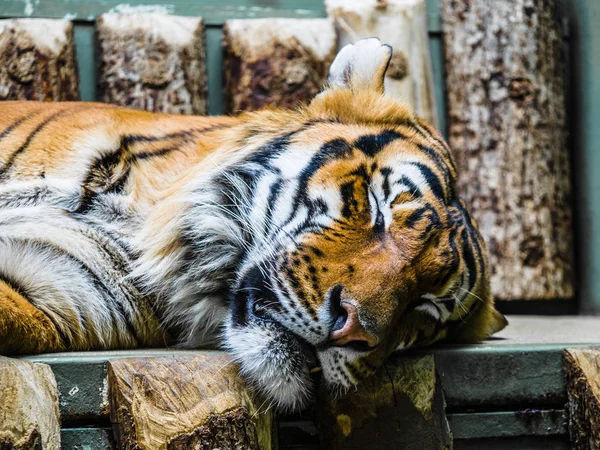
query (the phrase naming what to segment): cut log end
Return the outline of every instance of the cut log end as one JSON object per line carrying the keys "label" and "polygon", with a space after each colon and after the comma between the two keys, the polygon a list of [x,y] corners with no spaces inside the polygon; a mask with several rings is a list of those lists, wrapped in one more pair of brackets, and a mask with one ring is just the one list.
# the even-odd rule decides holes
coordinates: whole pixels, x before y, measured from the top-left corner
{"label": "cut log end", "polygon": [[102,101],[132,108],[158,112],[182,114],[207,114],[207,88],[205,62],[204,29],[202,18],[170,16],[158,14],[142,13],[123,14],[108,13],[100,16],[97,20],[100,64],[99,75],[99,94]]}
{"label": "cut log end", "polygon": [[336,36],[332,25],[327,19],[261,19],[257,20],[231,20],[226,22],[223,30],[225,94],[225,108],[227,113],[236,113],[260,109],[264,107],[279,107],[290,108],[313,98],[321,89],[326,79],[327,71],[335,55]]}
{"label": "cut log end", "polygon": [[66,20],[34,19],[9,19],[0,21],[0,100],[72,101],[79,99],[77,67],[72,23]]}
{"label": "cut log end", "polygon": [[0,357],[0,416],[1,420],[0,433],[0,448],[18,450],[42,449],[47,450],[57,450],[61,449],[57,385],[53,373],[48,365]]}
{"label": "cut log end", "polygon": [[273,418],[270,412],[261,412],[234,366],[225,354],[191,356],[187,358],[145,358],[111,360],[108,368],[111,420],[120,449],[148,448],[187,449],[241,448],[266,450],[273,448]]}
{"label": "cut log end", "polygon": [[593,349],[567,349],[564,354],[565,370],[567,374],[567,384],[569,419],[569,431],[571,443],[573,450],[596,450],[600,448],[600,348]]}

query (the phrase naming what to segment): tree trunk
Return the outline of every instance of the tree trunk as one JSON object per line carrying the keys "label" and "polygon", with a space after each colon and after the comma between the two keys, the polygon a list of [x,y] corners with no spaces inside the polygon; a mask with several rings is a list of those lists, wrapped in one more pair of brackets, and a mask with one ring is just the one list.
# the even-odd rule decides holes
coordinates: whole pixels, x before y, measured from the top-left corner
{"label": "tree trunk", "polygon": [[390,65],[386,73],[385,84],[386,95],[401,99],[419,115],[434,126],[438,127],[438,119],[435,102],[435,97],[430,54],[425,0],[324,0],[328,14],[335,22],[339,38],[338,49],[361,38],[379,37],[383,43],[391,45],[394,51]]}
{"label": "tree trunk", "polygon": [[565,349],[565,368],[568,380],[567,385],[569,416],[569,430],[572,450],[600,450],[600,348],[594,349]]}
{"label": "tree trunk", "polygon": [[99,72],[99,97],[101,101],[148,111],[183,114],[206,114],[207,107],[206,94],[206,78],[203,22],[201,18],[181,17],[147,13],[120,14],[108,13],[100,16],[97,20],[100,65]]}
{"label": "tree trunk", "polygon": [[456,155],[459,174],[458,191],[478,222],[487,244],[491,268],[492,295],[500,299],[548,299],[573,297],[573,268],[570,170],[566,139],[564,79],[564,61],[561,23],[555,0],[474,0],[470,1],[442,0],[442,6],[449,112],[449,142]]}
{"label": "tree trunk", "polygon": [[326,79],[329,66],[333,60],[336,50],[336,36],[331,22],[326,19],[259,19],[255,20],[230,20],[226,22],[223,29],[225,95],[225,110],[229,113],[256,110],[267,106],[291,108],[302,102],[308,102],[320,91]]}
{"label": "tree trunk", "polygon": [[115,436],[121,449],[161,449],[180,450],[192,448],[198,450],[229,449],[270,450],[273,446],[273,418],[271,412],[266,412],[249,394],[240,376],[228,356],[216,353],[186,357],[135,358],[110,361],[108,368],[110,410]]}
{"label": "tree trunk", "polygon": [[57,385],[53,373],[48,365],[0,357],[0,448],[10,450],[28,450],[33,449],[56,450],[61,449]]}
{"label": "tree trunk", "polygon": [[336,399],[328,392],[320,393],[317,408],[318,424],[323,448],[334,450],[340,449],[373,450],[401,449],[406,450],[446,450],[451,448],[452,441],[444,409],[444,403],[441,385],[437,382],[433,355],[412,357],[393,357],[388,360],[382,370],[358,385],[357,390]]}
{"label": "tree trunk", "polygon": [[0,21],[0,100],[74,101],[79,99],[77,70],[72,23],[66,20],[32,19],[9,19]]}

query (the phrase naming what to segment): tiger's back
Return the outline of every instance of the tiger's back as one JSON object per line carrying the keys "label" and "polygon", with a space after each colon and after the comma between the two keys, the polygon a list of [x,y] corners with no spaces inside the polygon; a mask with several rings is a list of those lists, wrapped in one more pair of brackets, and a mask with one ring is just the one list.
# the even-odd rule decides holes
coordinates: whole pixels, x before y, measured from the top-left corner
{"label": "tiger's back", "polygon": [[[2,353],[28,353],[95,348],[121,348],[164,344],[170,340],[159,325],[146,296],[130,282],[122,281],[131,270],[132,254],[131,237],[136,233],[148,210],[184,173],[204,159],[219,146],[221,132],[238,124],[238,119],[226,117],[196,117],[155,114],[120,108],[105,104],[75,103],[0,102],[0,300],[0,335],[6,338],[2,346]],[[44,304],[43,312],[35,306]],[[215,154],[210,160],[220,160]]]}

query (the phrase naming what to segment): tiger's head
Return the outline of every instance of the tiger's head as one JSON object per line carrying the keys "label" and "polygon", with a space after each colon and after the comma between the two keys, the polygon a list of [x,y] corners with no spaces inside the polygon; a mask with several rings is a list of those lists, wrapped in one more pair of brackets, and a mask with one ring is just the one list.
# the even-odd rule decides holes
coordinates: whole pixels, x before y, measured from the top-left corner
{"label": "tiger's head", "polygon": [[246,377],[281,408],[292,409],[303,406],[314,393],[310,370],[320,366],[324,382],[333,390],[345,390],[376,371],[391,352],[444,340],[478,342],[506,325],[505,319],[494,309],[490,293],[485,248],[477,226],[455,192],[456,171],[450,149],[437,132],[396,101],[383,96],[384,76],[392,50],[377,39],[365,39],[342,49],[331,66],[327,88],[302,112],[303,124],[293,131],[276,137],[237,164],[237,176],[245,179],[243,188],[252,191],[253,203],[246,205],[246,219],[251,229],[242,263],[238,267],[230,301],[230,314],[224,334],[227,348],[237,358]]}

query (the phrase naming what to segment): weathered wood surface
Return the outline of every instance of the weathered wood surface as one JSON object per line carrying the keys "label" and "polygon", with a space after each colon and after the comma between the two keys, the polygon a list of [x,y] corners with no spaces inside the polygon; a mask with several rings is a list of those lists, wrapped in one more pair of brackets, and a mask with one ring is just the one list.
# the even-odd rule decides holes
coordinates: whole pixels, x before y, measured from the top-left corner
{"label": "weathered wood surface", "polygon": [[77,67],[72,26],[71,22],[66,20],[32,19],[8,19],[0,21],[0,100],[74,101],[79,99]]}
{"label": "weathered wood surface", "polygon": [[307,102],[320,91],[326,79],[328,69],[336,53],[336,37],[332,23],[326,19],[259,19],[255,20],[228,20],[223,27],[224,65],[224,85],[225,108],[227,113],[256,110],[266,106],[279,107],[293,107],[302,102]]}
{"label": "weathered wood surface", "polygon": [[204,26],[201,18],[170,16],[154,13],[136,13],[128,14],[108,13],[100,16],[97,20],[97,31],[99,46],[99,99],[104,102],[150,111],[181,114],[205,114],[207,110],[207,93],[204,36]]}
{"label": "weathered wood surface", "polygon": [[242,379],[227,354],[213,354],[188,357],[135,358],[110,361],[108,368],[110,412],[116,439],[120,449],[164,449],[181,450],[190,448],[212,450],[217,448],[228,449],[271,449],[273,445],[273,415],[250,396]]}
{"label": "weathered wood surface", "polygon": [[28,450],[33,449],[56,450],[61,449],[60,430],[60,421],[58,407],[58,392],[56,382],[49,366],[45,364],[34,363],[12,359],[0,356],[0,448],[10,450]]}
{"label": "weathered wood surface", "polygon": [[567,374],[567,383],[569,418],[569,433],[573,450],[600,450],[600,347],[585,349],[565,349],[565,370]]}
{"label": "weathered wood surface", "polygon": [[569,161],[570,156],[566,146],[564,75],[561,22],[555,0],[473,0],[469,2],[441,0],[442,6],[449,113],[449,142],[456,155],[459,175],[458,192],[466,202],[478,223],[487,243],[490,258],[492,294],[499,299],[545,299],[573,297],[573,267],[571,194]]}
{"label": "weathered wood surface", "polygon": [[339,39],[338,48],[363,38],[376,37],[393,48],[393,55],[386,73],[385,84],[386,95],[401,99],[427,121],[438,127],[438,118],[436,109],[427,23],[427,14],[425,0],[325,0],[328,15],[334,20]]}
{"label": "weathered wood surface", "polygon": [[426,355],[389,360],[382,370],[359,385],[356,391],[336,399],[326,392],[322,392],[318,401],[317,415],[322,447],[333,450],[340,449],[368,449],[372,450],[396,448],[406,450],[446,450],[451,448],[452,442],[448,424],[444,410],[444,400],[440,383],[436,379],[434,356]]}

